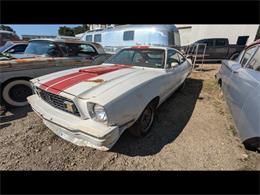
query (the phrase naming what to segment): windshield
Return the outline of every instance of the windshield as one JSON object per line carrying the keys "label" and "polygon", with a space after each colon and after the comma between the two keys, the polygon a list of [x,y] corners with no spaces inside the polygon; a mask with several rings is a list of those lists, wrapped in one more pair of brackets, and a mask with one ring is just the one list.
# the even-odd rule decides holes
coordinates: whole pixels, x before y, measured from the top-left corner
{"label": "windshield", "polygon": [[143,67],[158,68],[164,68],[164,61],[165,51],[161,49],[136,49],[133,48],[129,49],[124,49],[122,50],[111,58],[106,61],[105,63],[118,64],[123,64],[137,66]]}
{"label": "windshield", "polygon": [[49,41],[30,41],[24,53],[25,54],[43,55],[44,56],[58,57],[61,56],[61,53],[58,47],[53,43]]}

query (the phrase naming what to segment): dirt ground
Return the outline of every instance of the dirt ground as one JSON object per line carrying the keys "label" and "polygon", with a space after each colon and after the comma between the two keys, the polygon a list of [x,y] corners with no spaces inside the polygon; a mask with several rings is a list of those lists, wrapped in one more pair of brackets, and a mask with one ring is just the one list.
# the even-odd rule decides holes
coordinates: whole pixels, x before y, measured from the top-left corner
{"label": "dirt ground", "polygon": [[222,96],[214,77],[220,66],[217,63],[203,66],[203,71],[193,72],[189,79],[187,80],[185,88],[181,91],[174,94],[158,109],[157,116],[151,131],[145,138],[141,139],[134,138],[127,132],[124,133],[111,151],[105,152],[100,151],[86,147],[80,147],[72,144],[58,137],[50,130],[44,126],[40,118],[28,107],[10,110],[1,116],[0,137],[0,169],[5,170],[120,170],[260,170],[260,154],[255,152],[245,150],[238,137],[226,104]]}

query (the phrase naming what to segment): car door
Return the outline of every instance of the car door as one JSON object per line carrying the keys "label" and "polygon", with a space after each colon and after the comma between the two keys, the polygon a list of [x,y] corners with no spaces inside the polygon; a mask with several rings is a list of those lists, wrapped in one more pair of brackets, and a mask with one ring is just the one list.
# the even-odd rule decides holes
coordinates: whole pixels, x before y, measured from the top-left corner
{"label": "car door", "polygon": [[228,51],[228,43],[227,39],[215,39],[215,41],[214,45],[212,49],[212,58],[215,59],[225,59],[227,55]]}
{"label": "car door", "polygon": [[[214,59],[214,52],[215,54],[214,45],[215,44],[214,39],[206,39],[198,43],[206,44],[205,57],[203,58],[208,59]],[[203,54],[204,48],[204,46],[200,46],[198,50],[198,54]]]}
{"label": "car door", "polygon": [[246,86],[248,90],[246,96],[246,97],[241,108],[241,111],[238,122],[237,127],[239,131],[240,136],[244,142],[247,139],[256,137],[260,137],[260,120],[259,122],[260,116],[260,70],[260,47],[258,46],[255,51],[251,58],[245,66],[245,74],[247,74],[247,77],[248,81],[246,81],[247,85]]}
{"label": "car door", "polygon": [[246,51],[245,51],[244,55],[241,60],[240,63],[232,62],[234,61],[229,61],[229,62],[234,64],[230,64],[228,69],[226,71],[230,70],[229,78],[225,78],[227,79],[223,82],[225,88],[224,93],[228,102],[233,118],[237,127],[239,130],[242,122],[243,124],[243,120],[241,120],[243,107],[246,101],[256,89],[258,84],[254,76],[255,73],[248,69],[247,65],[254,54],[256,50],[256,47],[252,47],[254,48],[250,48]]}
{"label": "car door", "polygon": [[185,74],[187,74],[187,67],[188,63],[186,59],[176,50],[172,49],[169,49],[167,52],[166,67],[166,73],[164,81],[164,86],[162,86],[164,93],[163,98],[167,98],[170,94],[178,88],[184,80]]}

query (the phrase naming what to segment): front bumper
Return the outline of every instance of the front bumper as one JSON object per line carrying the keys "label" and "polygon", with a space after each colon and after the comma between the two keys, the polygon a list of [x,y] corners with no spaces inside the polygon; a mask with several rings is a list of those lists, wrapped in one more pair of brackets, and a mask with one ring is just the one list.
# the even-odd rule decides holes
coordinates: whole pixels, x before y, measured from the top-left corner
{"label": "front bumper", "polygon": [[114,145],[121,135],[122,129],[119,130],[119,127],[115,126],[108,126],[104,124],[95,121],[91,119],[86,119],[84,120],[79,117],[73,115],[60,110],[53,107],[44,101],[36,94],[27,98],[29,103],[34,111],[42,118],[45,125],[50,129],[57,135],[66,140],[80,146],[86,146],[105,151],[110,149]]}

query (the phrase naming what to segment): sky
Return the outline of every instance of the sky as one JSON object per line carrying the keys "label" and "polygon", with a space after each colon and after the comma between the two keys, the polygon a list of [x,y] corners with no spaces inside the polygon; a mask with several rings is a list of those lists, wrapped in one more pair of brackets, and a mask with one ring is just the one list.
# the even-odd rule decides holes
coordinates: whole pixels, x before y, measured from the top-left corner
{"label": "sky", "polygon": [[24,35],[54,35],[54,36],[58,35],[58,30],[60,26],[75,27],[80,25],[81,24],[76,24],[70,25],[66,24],[48,25],[15,25],[5,24],[7,25],[14,29],[19,36]]}

